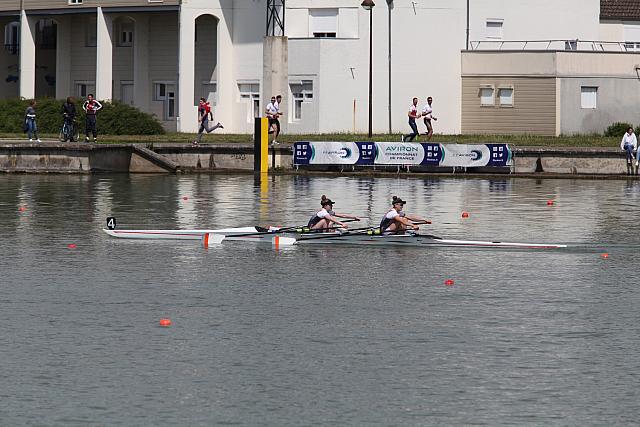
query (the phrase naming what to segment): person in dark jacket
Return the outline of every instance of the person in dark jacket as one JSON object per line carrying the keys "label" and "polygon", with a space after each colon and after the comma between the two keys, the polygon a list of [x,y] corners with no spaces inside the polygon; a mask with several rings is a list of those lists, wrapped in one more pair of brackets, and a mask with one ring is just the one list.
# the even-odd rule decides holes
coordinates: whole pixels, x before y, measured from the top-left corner
{"label": "person in dark jacket", "polygon": [[66,101],[62,107],[62,112],[64,120],[64,124],[67,131],[64,135],[64,142],[70,141],[73,142],[74,134],[75,129],[74,120],[77,114],[75,103],[75,99],[72,97],[68,97]]}

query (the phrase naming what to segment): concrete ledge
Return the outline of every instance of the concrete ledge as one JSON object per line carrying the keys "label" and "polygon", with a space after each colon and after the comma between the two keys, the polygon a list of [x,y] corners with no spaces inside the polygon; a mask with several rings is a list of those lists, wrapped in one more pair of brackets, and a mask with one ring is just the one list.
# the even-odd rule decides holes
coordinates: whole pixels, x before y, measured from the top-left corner
{"label": "concrete ledge", "polygon": [[[10,142],[0,143],[0,172],[89,173],[104,172],[150,173],[203,172],[207,173],[226,172],[253,172],[253,146],[234,144],[208,144],[197,146],[167,143],[146,146],[138,144],[99,145],[80,143],[67,144],[57,143],[31,144]],[[320,173],[374,175],[385,174],[463,176],[478,176],[511,174],[518,176],[555,177],[563,176],[610,177],[626,177],[637,174],[637,168],[633,167],[628,171],[624,153],[614,148],[591,148],[521,147],[513,148],[514,166],[510,168],[452,168],[380,166],[372,167],[320,165],[298,169],[292,165],[293,152],[291,145],[269,147],[270,167],[278,171],[291,171],[297,173]]]}

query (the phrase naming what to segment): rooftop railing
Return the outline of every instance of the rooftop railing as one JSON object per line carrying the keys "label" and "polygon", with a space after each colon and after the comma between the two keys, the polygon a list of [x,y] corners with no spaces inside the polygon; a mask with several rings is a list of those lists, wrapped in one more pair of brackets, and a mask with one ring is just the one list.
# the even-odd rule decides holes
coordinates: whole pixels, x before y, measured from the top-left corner
{"label": "rooftop railing", "polygon": [[577,39],[570,40],[564,39],[553,39],[549,40],[492,40],[470,41],[470,50],[475,51],[489,50],[510,51],[579,51],[602,52],[619,52],[640,53],[640,42],[622,42],[600,41],[581,40]]}

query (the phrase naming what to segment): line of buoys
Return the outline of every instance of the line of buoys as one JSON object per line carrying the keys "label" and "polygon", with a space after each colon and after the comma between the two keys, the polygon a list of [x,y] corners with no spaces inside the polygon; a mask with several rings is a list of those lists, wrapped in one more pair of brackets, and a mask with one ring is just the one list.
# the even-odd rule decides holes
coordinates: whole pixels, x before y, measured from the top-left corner
{"label": "line of buoys", "polygon": [[160,319],[159,324],[160,326],[164,327],[168,327],[172,325],[172,321],[171,320],[167,318],[162,318],[164,319]]}

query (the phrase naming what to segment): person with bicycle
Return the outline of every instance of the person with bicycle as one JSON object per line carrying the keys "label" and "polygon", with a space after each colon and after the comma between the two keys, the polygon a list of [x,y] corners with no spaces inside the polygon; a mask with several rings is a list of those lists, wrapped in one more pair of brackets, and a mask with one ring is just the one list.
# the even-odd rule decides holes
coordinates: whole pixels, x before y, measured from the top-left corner
{"label": "person with bicycle", "polygon": [[68,142],[66,141],[74,142],[75,124],[75,118],[77,114],[74,97],[68,97],[66,101],[62,107],[62,112],[64,120],[63,125],[62,132],[62,136],[63,142]]}

